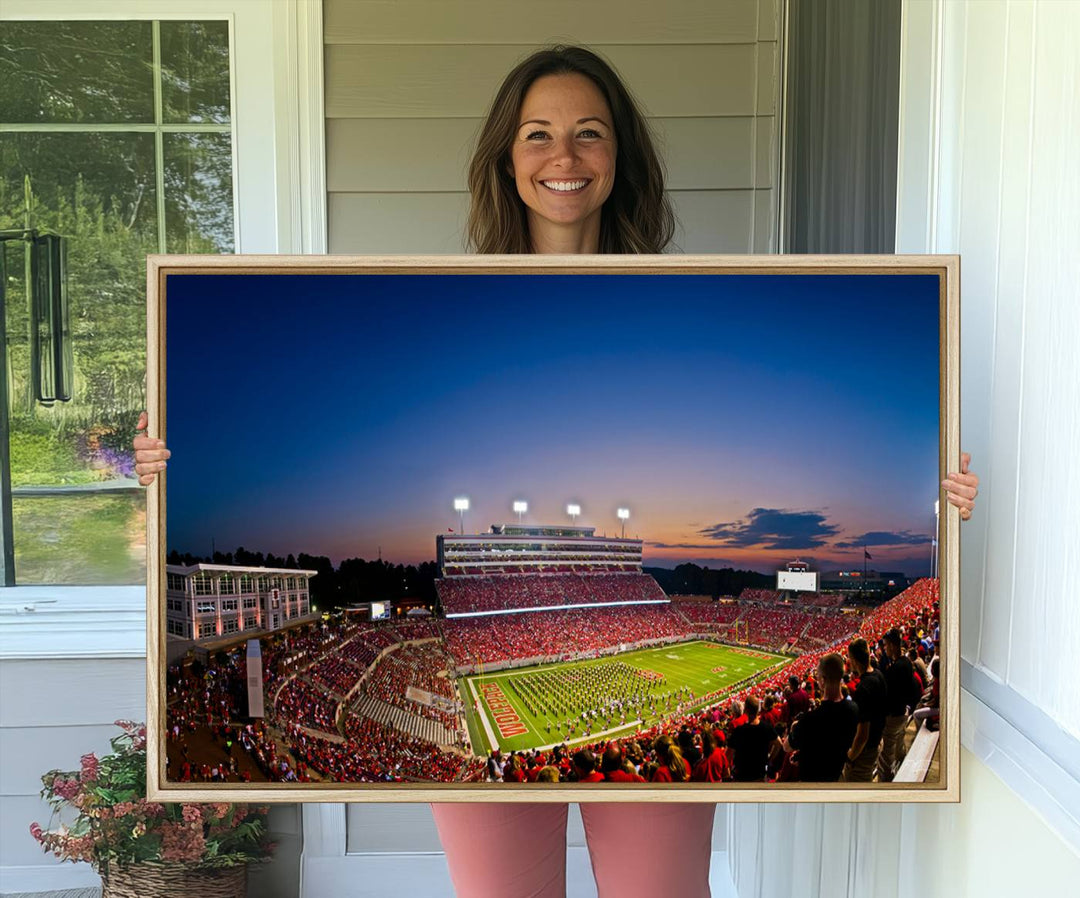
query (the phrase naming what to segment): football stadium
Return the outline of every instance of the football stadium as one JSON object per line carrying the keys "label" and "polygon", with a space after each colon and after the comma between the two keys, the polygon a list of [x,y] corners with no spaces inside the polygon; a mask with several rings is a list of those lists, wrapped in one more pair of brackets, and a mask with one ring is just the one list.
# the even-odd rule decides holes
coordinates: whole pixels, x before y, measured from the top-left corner
{"label": "football stadium", "polygon": [[[936,779],[938,683],[938,582],[924,577],[877,607],[854,607],[845,593],[820,590],[818,576],[801,563],[777,572],[776,589],[748,588],[736,596],[669,596],[642,566],[643,540],[600,536],[590,527],[494,524],[487,533],[436,536],[438,614],[423,619],[369,620],[350,614],[324,618],[308,611],[307,580],[264,569],[201,564],[170,580],[170,612],[166,750],[169,782],[502,782],[506,783],[727,781],[799,782],[801,760],[813,751],[801,722],[830,698],[857,698],[870,727],[863,751],[863,780],[916,782]],[[856,732],[855,711],[814,738],[845,748]],[[845,661],[843,681],[834,696],[818,679],[837,655]],[[854,665],[847,649],[857,639],[866,640],[869,664]],[[881,669],[892,686],[873,701],[866,687]],[[816,763],[813,781],[839,778],[839,767],[824,776]],[[207,639],[179,641],[179,632],[209,634]]]}

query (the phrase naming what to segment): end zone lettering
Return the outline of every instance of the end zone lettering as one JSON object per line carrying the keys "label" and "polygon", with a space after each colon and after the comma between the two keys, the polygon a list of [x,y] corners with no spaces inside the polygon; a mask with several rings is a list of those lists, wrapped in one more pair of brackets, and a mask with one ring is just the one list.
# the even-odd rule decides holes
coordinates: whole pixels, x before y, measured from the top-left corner
{"label": "end zone lettering", "polygon": [[494,720],[499,730],[500,735],[504,738],[523,734],[528,732],[528,728],[521,720],[519,716],[505,696],[500,686],[496,683],[489,683],[481,686],[481,691],[494,716]]}

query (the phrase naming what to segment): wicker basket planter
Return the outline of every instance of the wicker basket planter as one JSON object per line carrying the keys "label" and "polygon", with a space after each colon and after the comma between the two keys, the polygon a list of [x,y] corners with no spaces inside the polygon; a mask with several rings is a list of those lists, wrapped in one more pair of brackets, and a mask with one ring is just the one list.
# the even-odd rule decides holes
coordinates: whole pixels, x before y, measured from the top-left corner
{"label": "wicker basket planter", "polygon": [[207,870],[176,863],[138,863],[123,869],[115,866],[102,876],[102,898],[246,898],[247,865]]}

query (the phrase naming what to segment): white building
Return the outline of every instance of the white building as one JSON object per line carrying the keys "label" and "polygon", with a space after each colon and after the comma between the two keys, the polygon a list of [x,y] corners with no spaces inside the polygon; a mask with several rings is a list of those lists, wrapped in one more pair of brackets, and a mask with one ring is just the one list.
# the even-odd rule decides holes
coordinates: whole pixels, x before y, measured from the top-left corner
{"label": "white building", "polygon": [[168,635],[198,641],[252,631],[272,631],[310,614],[309,580],[317,571],[198,563],[190,566],[166,565],[166,626]]}
{"label": "white building", "polygon": [[576,573],[603,573],[608,572],[641,573],[643,541],[639,539],[596,537],[594,527],[559,525],[535,526],[514,524],[492,525],[489,533],[470,535],[437,535],[436,540],[437,557],[441,573],[445,577],[503,574]]}

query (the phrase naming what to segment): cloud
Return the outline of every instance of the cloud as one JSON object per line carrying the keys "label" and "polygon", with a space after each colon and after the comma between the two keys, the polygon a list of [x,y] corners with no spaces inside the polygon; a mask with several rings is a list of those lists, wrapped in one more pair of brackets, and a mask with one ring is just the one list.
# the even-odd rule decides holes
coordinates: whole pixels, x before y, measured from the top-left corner
{"label": "cloud", "polygon": [[877,546],[914,546],[929,545],[932,536],[925,534],[919,534],[906,530],[901,532],[871,531],[847,541],[835,543],[834,547],[838,549],[848,549]]}
{"label": "cloud", "polygon": [[713,540],[716,544],[733,547],[787,550],[801,550],[821,547],[841,530],[838,526],[827,523],[824,515],[814,511],[791,511],[780,509],[754,508],[742,520],[715,524],[697,532]]}

